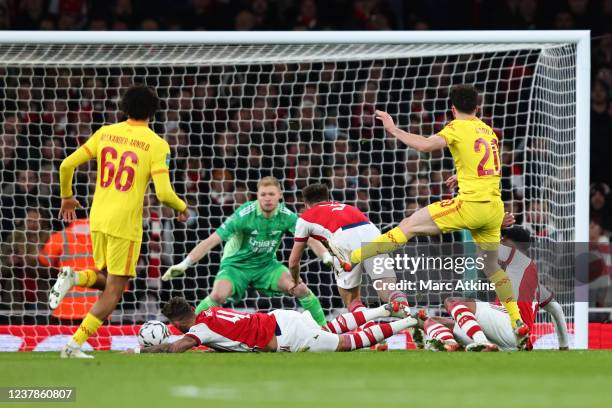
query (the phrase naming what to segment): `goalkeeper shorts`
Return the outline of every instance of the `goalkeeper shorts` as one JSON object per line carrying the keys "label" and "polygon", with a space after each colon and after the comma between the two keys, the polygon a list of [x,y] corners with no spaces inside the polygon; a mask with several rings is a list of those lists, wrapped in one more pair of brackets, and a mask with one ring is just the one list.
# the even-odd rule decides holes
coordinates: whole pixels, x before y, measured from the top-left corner
{"label": "goalkeeper shorts", "polygon": [[278,288],[278,282],[283,273],[288,272],[287,267],[278,261],[271,260],[266,266],[256,265],[249,267],[245,265],[239,265],[222,262],[219,273],[215,276],[215,281],[222,280],[231,282],[232,286],[232,294],[227,300],[231,303],[237,303],[243,300],[246,294],[247,289],[250,287],[255,289],[264,296],[277,296],[282,294]]}

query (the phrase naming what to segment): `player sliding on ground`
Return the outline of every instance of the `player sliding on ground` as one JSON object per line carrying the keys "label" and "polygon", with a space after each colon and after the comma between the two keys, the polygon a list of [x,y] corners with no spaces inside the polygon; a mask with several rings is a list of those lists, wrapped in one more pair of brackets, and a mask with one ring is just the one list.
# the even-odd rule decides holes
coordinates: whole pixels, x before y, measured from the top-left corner
{"label": "player sliding on ground", "polygon": [[[196,307],[196,314],[214,306],[219,306],[227,302],[236,303],[242,300],[248,287],[252,287],[267,295],[272,295],[281,292],[295,296],[304,309],[308,311],[320,325],[325,324],[325,316],[318,299],[304,283],[294,284],[286,266],[278,261],[276,254],[286,231],[294,235],[297,215],[280,202],[282,195],[280,184],[276,178],[269,176],[261,179],[257,187],[257,200],[248,202],[239,207],[215,232],[196,246],[182,262],[169,268],[162,277],[162,280],[169,280],[183,275],[186,269],[193,265],[223,241],[228,241],[224,248],[222,260],[210,294]],[[322,244],[310,239],[309,244],[315,253],[325,261],[331,263],[332,257]]]}
{"label": "player sliding on ground", "polygon": [[274,310],[269,313],[240,313],[233,310],[214,307],[197,314],[184,298],[176,297],[163,307],[162,313],[185,335],[174,343],[166,343],[154,346],[130,350],[137,353],[154,353],[165,352],[178,353],[187,351],[198,345],[204,345],[218,351],[251,352],[320,352],[349,351],[371,346],[382,340],[417,324],[416,319],[409,317],[389,323],[373,324],[364,329],[349,333],[371,320],[390,316],[391,312],[401,306],[398,302],[374,308],[342,315],[322,327],[315,322],[308,311],[302,313],[286,310]]}
{"label": "player sliding on ground", "polygon": [[153,89],[140,85],[134,85],[127,90],[121,101],[121,108],[127,116],[127,120],[119,123],[102,127],[91,136],[86,143],[62,162],[60,168],[61,203],[60,216],[68,223],[76,219],[75,209],[82,207],[72,193],[72,179],[76,167],[92,159],[96,159],[98,169],[96,187],[90,214],[90,224],[94,259],[97,270],[106,270],[107,274],[89,270],[75,272],[64,267],[50,294],[49,300],[51,308],[56,307],[73,285],[96,288],[104,291],[86,316],[68,344],[62,349],[61,357],[94,358],[80,351],[82,344],[97,331],[103,321],[116,307],[130,278],[136,275],[135,266],[139,257],[142,235],[142,217],[144,196],[152,177],[157,197],[161,203],[178,211],[178,220],[185,222],[188,217],[187,205],[173,192],[169,177],[170,148],[167,142],[148,128],[149,120],[154,117],[159,105],[159,100]]}
{"label": "player sliding on ground", "polygon": [[[352,249],[360,247],[362,242],[369,242],[380,234],[380,230],[370,222],[366,215],[355,207],[347,204],[331,201],[327,186],[323,184],[313,184],[304,188],[303,197],[306,209],[297,221],[294,237],[294,243],[289,260],[289,270],[296,285],[301,282],[299,275],[299,266],[307,241],[312,238],[326,243],[333,237],[338,244]],[[345,272],[337,264],[335,277],[339,293],[345,305],[352,311],[365,307],[361,302],[360,291],[363,272],[368,273],[373,282],[379,296],[383,303],[392,302],[399,302],[408,307],[408,302],[403,292],[385,289],[386,285],[396,282],[396,275],[394,269],[386,267],[384,261],[389,256],[385,254],[368,260],[359,265],[351,272]]]}
{"label": "player sliding on ground", "polygon": [[523,322],[514,296],[511,281],[497,263],[497,252],[500,240],[500,229],[504,215],[504,209],[500,191],[500,161],[497,136],[490,127],[475,116],[478,111],[478,93],[473,86],[459,85],[451,88],[450,97],[454,119],[436,135],[425,137],[400,130],[389,114],[376,110],[376,118],[382,122],[386,131],[407,145],[419,151],[428,152],[449,148],[455,163],[459,189],[459,194],[453,199],[439,201],[422,208],[400,222],[399,226],[379,236],[359,249],[351,250],[332,240],[330,244],[333,254],[339,258],[345,270],[350,270],[352,266],[379,254],[393,252],[417,235],[434,235],[465,229],[470,231],[485,260],[484,273],[491,282],[495,284],[497,295],[508,312],[519,346],[523,347],[528,339],[529,329]]}
{"label": "player sliding on ground", "polygon": [[[426,341],[428,348],[441,351],[456,351],[464,347],[468,351],[495,351],[499,349],[505,351],[517,350],[519,347],[508,320],[506,310],[498,305],[480,301],[476,299],[451,297],[446,299],[444,305],[453,318],[435,317],[427,317],[423,311],[419,311],[419,325],[429,337]],[[554,298],[553,293],[545,286],[539,283],[537,268],[534,261],[530,259],[526,252],[530,238],[529,232],[520,227],[513,227],[502,231],[503,240],[499,250],[500,254],[500,262],[516,290],[515,294],[523,322],[531,329],[535,321],[538,309],[542,308],[550,314],[554,323],[560,350],[568,350],[568,332],[565,317],[562,308]],[[524,348],[530,350],[532,346],[529,340]]]}

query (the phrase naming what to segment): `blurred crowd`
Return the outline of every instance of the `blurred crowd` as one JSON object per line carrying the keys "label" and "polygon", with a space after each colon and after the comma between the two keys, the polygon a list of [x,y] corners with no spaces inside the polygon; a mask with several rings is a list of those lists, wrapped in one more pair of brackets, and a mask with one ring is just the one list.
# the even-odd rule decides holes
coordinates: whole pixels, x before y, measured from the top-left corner
{"label": "blurred crowd", "polygon": [[[168,296],[174,290],[181,290],[192,300],[205,296],[219,261],[216,252],[187,281],[160,284],[158,278],[164,267],[178,262],[197,240],[207,237],[237,206],[253,197],[258,178],[272,174],[282,181],[288,207],[301,210],[301,189],[310,182],[325,181],[332,187],[333,199],[358,205],[383,230],[422,206],[450,195],[443,182],[454,171],[449,153],[419,154],[400,147],[374,123],[373,110],[381,106],[394,115],[401,127],[426,135],[439,131],[451,117],[446,97],[448,86],[465,81],[464,72],[473,72],[473,78],[492,99],[484,99],[482,117],[502,139],[502,188],[507,207],[537,237],[561,241],[568,237],[539,190],[544,187],[532,176],[538,169],[529,168],[533,153],[544,146],[525,146],[526,115],[537,53],[497,56],[487,69],[506,81],[491,81],[478,75],[479,65],[447,57],[376,61],[265,65],[251,72],[246,67],[102,68],[0,68],[0,110],[3,114],[0,136],[0,309],[45,309],[46,293],[56,270],[39,267],[39,252],[52,233],[65,227],[56,220],[59,206],[58,164],[101,125],[123,119],[117,105],[120,92],[136,80],[155,86],[164,103],[152,126],[165,137],[172,149],[172,176],[177,189],[194,211],[186,227],[174,222],[171,211],[161,208],[153,193],[145,199],[145,233],[137,278],[125,296],[124,309],[148,303],[135,301]],[[577,0],[557,1],[516,0],[464,1],[443,0],[416,2],[373,0],[254,0],[250,1],[190,0],[161,1],[0,0],[0,27],[10,29],[170,30],[473,29],[553,29],[590,28],[593,32],[591,143],[591,211],[590,238],[597,261],[592,279],[610,287],[610,233],[612,229],[612,176],[603,153],[612,129],[612,1]],[[75,193],[88,207],[95,187],[95,162],[77,171]],[[333,305],[330,274],[320,274],[316,264],[311,264],[307,278],[327,308]],[[604,291],[591,303],[606,306],[611,300]]]}

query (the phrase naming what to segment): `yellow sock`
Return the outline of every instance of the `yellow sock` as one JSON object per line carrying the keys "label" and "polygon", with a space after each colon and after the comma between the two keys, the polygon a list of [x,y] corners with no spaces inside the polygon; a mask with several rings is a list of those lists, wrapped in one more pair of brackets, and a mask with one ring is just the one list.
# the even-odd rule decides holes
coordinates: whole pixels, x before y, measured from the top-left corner
{"label": "yellow sock", "polygon": [[95,316],[90,313],[88,313],[77,330],[74,334],[72,338],[77,344],[81,345],[92,335],[96,332],[103,322]]}
{"label": "yellow sock", "polygon": [[97,279],[97,273],[93,270],[88,269],[84,270],[75,272],[77,279],[76,285],[80,287],[90,287],[94,285]]}
{"label": "yellow sock", "polygon": [[497,295],[501,302],[508,312],[513,329],[516,325],[516,321],[521,319],[520,313],[514,294],[512,283],[504,270],[500,269],[489,278],[490,282],[494,283]]}
{"label": "yellow sock", "polygon": [[406,236],[399,227],[397,227],[380,235],[370,243],[367,244],[356,250],[352,251],[351,256],[351,263],[355,264],[363,261],[364,260],[380,254],[392,252],[397,249],[408,241],[409,237]]}

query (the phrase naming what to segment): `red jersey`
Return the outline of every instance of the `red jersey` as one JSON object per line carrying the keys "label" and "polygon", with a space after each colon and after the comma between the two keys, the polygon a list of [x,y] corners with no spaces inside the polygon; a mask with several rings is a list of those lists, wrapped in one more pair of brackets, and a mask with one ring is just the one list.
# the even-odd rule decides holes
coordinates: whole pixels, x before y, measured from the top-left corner
{"label": "red jersey", "polygon": [[533,260],[513,246],[502,244],[499,248],[499,254],[498,261],[500,265],[506,272],[513,285],[514,293],[523,322],[532,330],[536,315],[539,308],[547,304],[553,297],[553,293],[544,286],[539,284],[537,266]]}
{"label": "red jersey", "polygon": [[337,202],[321,202],[303,212],[296,224],[296,228],[294,237],[295,241],[305,242],[310,237],[323,241],[330,239],[337,230],[368,224],[370,219],[357,208],[350,205]]}
{"label": "red jersey", "polygon": [[262,349],[269,343],[276,332],[277,323],[274,315],[265,313],[254,313],[250,314],[237,312],[233,310],[219,307],[213,307],[197,315],[196,322],[185,335],[194,338],[198,343],[219,351],[238,351],[242,352],[255,351]]}

